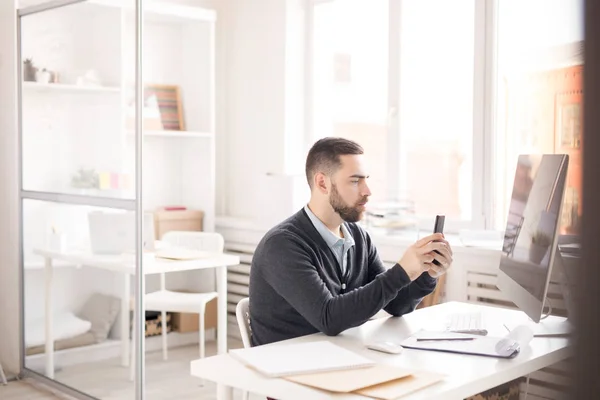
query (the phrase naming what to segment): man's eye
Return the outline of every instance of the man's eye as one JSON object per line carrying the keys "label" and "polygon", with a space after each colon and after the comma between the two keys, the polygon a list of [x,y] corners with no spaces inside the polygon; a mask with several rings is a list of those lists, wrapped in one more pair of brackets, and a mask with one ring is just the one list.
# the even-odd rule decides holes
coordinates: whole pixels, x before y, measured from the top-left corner
{"label": "man's eye", "polygon": [[352,181],[351,182],[351,183],[356,184],[360,183],[359,182],[358,180],[354,180]]}

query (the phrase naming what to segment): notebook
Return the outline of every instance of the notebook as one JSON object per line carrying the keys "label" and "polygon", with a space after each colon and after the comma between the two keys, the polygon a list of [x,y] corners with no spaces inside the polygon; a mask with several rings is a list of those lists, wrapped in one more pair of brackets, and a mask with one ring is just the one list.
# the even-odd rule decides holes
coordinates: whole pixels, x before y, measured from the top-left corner
{"label": "notebook", "polygon": [[291,344],[279,344],[232,350],[228,353],[239,361],[269,377],[278,377],[357,368],[363,368],[375,365],[374,361],[343,348],[328,341]]}

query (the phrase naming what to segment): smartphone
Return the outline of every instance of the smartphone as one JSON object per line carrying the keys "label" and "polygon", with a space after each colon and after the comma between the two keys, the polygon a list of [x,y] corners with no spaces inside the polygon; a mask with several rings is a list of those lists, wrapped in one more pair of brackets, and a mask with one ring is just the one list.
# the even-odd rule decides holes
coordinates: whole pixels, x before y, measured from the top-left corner
{"label": "smartphone", "polygon": [[443,215],[437,215],[435,221],[433,233],[443,233],[445,218],[445,216]]}
{"label": "smartphone", "polygon": [[[437,215],[435,219],[435,221],[433,233],[443,233],[445,219],[445,215]],[[438,261],[434,259],[433,262],[436,265],[441,265]],[[433,250],[437,253],[440,254],[437,250]]]}

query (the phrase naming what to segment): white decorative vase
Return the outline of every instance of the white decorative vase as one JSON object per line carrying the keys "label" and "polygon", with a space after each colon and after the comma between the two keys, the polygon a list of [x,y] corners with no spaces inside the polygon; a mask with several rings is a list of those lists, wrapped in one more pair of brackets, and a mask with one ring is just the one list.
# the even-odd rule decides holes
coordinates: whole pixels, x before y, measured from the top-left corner
{"label": "white decorative vase", "polygon": [[50,82],[51,75],[50,72],[44,69],[45,70],[38,70],[36,73],[36,80],[38,83],[47,84]]}
{"label": "white decorative vase", "polygon": [[540,264],[547,252],[549,247],[547,246],[543,246],[532,242],[529,248],[529,259],[532,263],[539,264]]}

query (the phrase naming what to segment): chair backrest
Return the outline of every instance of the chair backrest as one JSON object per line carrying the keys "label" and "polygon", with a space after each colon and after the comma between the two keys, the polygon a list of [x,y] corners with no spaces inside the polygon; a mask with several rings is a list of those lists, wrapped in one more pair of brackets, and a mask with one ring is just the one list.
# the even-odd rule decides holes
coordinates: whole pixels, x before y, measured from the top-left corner
{"label": "chair backrest", "polygon": [[224,239],[219,233],[195,231],[169,231],[162,236],[161,241],[174,246],[182,247],[194,250],[213,252],[219,253],[223,252],[224,246]]}
{"label": "chair backrest", "polygon": [[239,301],[236,307],[236,317],[237,321],[240,331],[244,347],[248,348],[252,347],[250,339],[251,333],[249,317],[249,298],[244,298]]}

